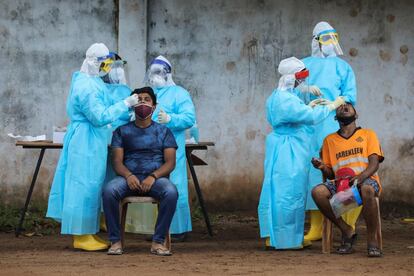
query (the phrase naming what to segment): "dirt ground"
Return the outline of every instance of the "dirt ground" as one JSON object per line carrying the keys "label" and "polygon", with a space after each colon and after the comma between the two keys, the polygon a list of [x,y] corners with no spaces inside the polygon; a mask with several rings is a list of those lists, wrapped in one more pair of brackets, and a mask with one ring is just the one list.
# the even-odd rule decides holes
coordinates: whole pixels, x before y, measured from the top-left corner
{"label": "dirt ground", "polygon": [[[71,249],[71,237],[58,235],[24,237],[15,238],[13,233],[0,233],[0,275],[67,275],[133,275],[192,275],[196,274],[217,275],[223,274],[234,275],[308,275],[312,274],[327,275],[414,275],[414,224],[403,223],[398,219],[383,220],[384,257],[380,258],[367,258],[365,236],[366,229],[363,222],[359,222],[358,228],[359,238],[354,255],[341,256],[334,254],[324,256],[321,252],[321,242],[315,242],[311,248],[298,251],[265,251],[258,237],[258,228],[257,219],[251,214],[243,214],[234,215],[215,215],[214,220],[214,237],[210,238],[207,234],[203,221],[196,221],[192,233],[187,242],[173,245],[174,256],[168,257],[160,257],[149,254],[150,243],[145,241],[143,235],[127,234],[125,254],[121,256],[108,256],[103,252],[82,252]],[[339,237],[336,232],[336,245]],[[105,237],[103,232],[100,236]]]}

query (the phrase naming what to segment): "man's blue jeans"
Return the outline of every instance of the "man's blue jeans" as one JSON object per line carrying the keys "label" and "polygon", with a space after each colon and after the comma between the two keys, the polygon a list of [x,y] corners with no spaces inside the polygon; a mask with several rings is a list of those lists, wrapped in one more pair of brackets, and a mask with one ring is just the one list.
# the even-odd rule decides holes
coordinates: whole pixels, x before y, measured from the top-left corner
{"label": "man's blue jeans", "polygon": [[[103,189],[103,205],[107,228],[109,236],[109,240],[113,243],[117,242],[121,240],[120,231],[120,213],[119,204],[122,199],[129,196],[137,196],[139,195],[138,191],[131,190],[128,186],[125,177],[117,176],[106,185]],[[167,232],[170,226],[176,207],[178,197],[178,193],[175,185],[170,182],[168,178],[163,177],[156,180],[148,193],[144,194],[144,196],[150,196],[158,200],[160,203],[158,216],[153,237],[153,241],[159,243],[163,243]],[[142,181],[143,178],[137,177]]]}

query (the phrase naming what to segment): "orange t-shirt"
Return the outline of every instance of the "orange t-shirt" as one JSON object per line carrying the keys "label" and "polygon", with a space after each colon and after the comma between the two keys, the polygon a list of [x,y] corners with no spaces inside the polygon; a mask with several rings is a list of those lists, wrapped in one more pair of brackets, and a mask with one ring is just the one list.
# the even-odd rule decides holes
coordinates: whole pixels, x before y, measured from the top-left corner
{"label": "orange t-shirt", "polygon": [[[379,155],[379,160],[381,163],[384,159],[383,153],[377,136],[373,130],[358,128],[349,138],[345,138],[337,133],[332,133],[325,138],[322,148],[322,160],[328,167],[332,168],[335,174],[337,170],[346,167],[353,169],[357,176],[368,167],[368,157],[373,154]],[[381,191],[381,186],[378,174],[376,173],[370,177],[378,182]]]}

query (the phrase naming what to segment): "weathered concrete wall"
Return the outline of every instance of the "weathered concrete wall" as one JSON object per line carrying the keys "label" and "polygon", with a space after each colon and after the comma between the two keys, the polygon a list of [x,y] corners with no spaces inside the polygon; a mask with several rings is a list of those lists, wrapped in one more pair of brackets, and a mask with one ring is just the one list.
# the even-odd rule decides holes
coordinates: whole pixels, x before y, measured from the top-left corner
{"label": "weathered concrete wall", "polygon": [[[65,110],[67,93],[69,89],[72,72],[79,70],[87,48],[94,42],[104,42],[111,50],[117,46],[117,35],[115,26],[117,9],[113,0],[87,1],[78,0],[74,1],[29,1],[4,1],[0,3],[0,71],[0,153],[2,157],[0,161],[0,201],[12,202],[23,200],[23,196],[26,192],[39,154],[36,150],[25,150],[14,147],[14,141],[5,135],[10,132],[27,135],[47,134],[50,140],[53,125],[65,125],[68,121]],[[36,198],[46,198],[48,194],[57,161],[58,151],[50,150],[46,152],[35,191]]]}
{"label": "weathered concrete wall", "polygon": [[[293,55],[300,58],[309,55],[312,27],[320,20],[327,20],[338,30],[345,58],[353,67],[357,77],[359,122],[361,126],[373,128],[380,138],[386,157],[380,171],[384,188],[384,198],[390,201],[398,201],[412,204],[414,181],[412,175],[414,159],[414,129],[413,116],[414,94],[413,67],[414,31],[410,20],[414,11],[414,1],[347,1],[343,0],[331,1],[252,1],[152,0],[148,2],[147,35],[147,61],[159,54],[163,54],[172,61],[175,81],[189,90],[196,105],[201,139],[215,141],[217,146],[199,154],[210,166],[196,168],[206,197],[210,207],[230,209],[250,209],[256,207],[263,175],[264,139],[270,129],[265,119],[264,103],[278,82],[277,65],[281,59]],[[0,68],[0,92],[2,96],[0,122],[2,129],[0,153],[9,157],[0,160],[1,194],[12,194],[17,190],[26,188],[36,155],[28,150],[16,149],[4,133],[11,132],[32,134],[51,133],[52,125],[66,123],[64,107],[70,79],[70,72],[79,68],[85,50],[93,41],[102,41],[115,48],[117,40],[116,10],[112,1],[59,2],[21,1],[15,3],[1,4],[0,14],[1,62],[12,66]],[[137,62],[142,61],[142,49],[135,44],[146,37],[142,28],[142,3],[147,1],[120,0],[120,10],[119,31],[120,53]],[[53,174],[57,155],[50,152],[45,155],[45,165],[40,174],[41,194],[46,197]],[[143,66],[135,64],[129,75],[134,86],[142,80]]]}
{"label": "weathered concrete wall", "polygon": [[120,0],[119,3],[118,40],[118,49],[119,53],[123,59],[127,60],[126,72],[128,84],[133,88],[140,87],[145,76],[146,68],[147,42],[147,0]]}
{"label": "weathered concrete wall", "polygon": [[276,68],[281,59],[293,55],[301,58],[310,54],[311,35],[314,25],[321,20],[329,21],[338,31],[346,59],[355,70],[359,92],[358,97],[359,125],[374,129],[380,138],[386,158],[380,170],[384,188],[384,199],[412,203],[414,180],[412,174],[414,162],[414,113],[412,108],[414,104],[413,60],[414,32],[410,19],[414,13],[414,1],[263,1],[211,1],[159,0],[149,2],[149,31],[148,44],[149,58],[163,53],[172,61],[175,80],[190,91],[196,104],[201,139],[216,141],[216,147],[203,155],[210,165],[198,169],[208,203],[228,208],[256,208],[263,175],[264,143],[265,136],[270,130],[265,118],[264,105],[266,99],[275,87],[278,79]]}

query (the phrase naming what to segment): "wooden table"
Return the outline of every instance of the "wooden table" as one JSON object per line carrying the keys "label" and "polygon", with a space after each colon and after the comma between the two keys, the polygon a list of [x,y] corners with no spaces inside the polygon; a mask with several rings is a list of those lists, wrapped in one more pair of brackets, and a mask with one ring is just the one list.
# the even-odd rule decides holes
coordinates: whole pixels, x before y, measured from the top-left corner
{"label": "wooden table", "polygon": [[[18,225],[15,230],[16,238],[20,234],[22,230],[22,226],[31,198],[32,194],[46,149],[63,149],[63,144],[58,143],[54,143],[51,141],[41,141],[31,142],[21,141],[17,141],[15,146],[20,146],[25,149],[40,149],[40,153],[31,182],[29,190],[27,195],[25,204],[21,212],[20,220]],[[192,154],[193,150],[207,150],[209,146],[213,146],[216,145],[212,142],[201,142],[197,144],[186,144],[186,155],[188,164],[198,198],[199,202],[205,221],[208,232],[211,237],[213,235],[210,222],[206,208],[204,202],[201,189],[198,180],[194,167],[198,165],[208,165],[203,160]]]}

